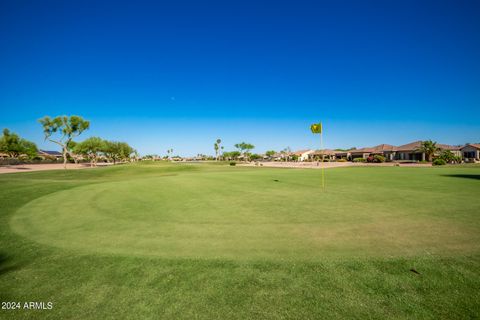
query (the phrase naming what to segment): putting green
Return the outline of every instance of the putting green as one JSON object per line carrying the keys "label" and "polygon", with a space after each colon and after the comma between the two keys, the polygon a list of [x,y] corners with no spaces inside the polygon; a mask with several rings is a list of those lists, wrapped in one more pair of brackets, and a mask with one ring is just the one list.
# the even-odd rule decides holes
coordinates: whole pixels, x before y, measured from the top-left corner
{"label": "putting green", "polygon": [[[223,258],[239,260],[258,259],[293,259],[314,260],[329,256],[404,256],[428,253],[449,254],[477,252],[480,241],[478,226],[470,226],[459,219],[451,219],[445,211],[445,205],[456,206],[460,198],[446,199],[442,190],[444,179],[430,175],[416,178],[412,175],[409,183],[428,184],[429,179],[435,179],[438,188],[434,190],[427,188],[420,190],[397,183],[394,189],[389,184],[394,169],[383,170],[379,168],[357,169],[336,169],[329,172],[329,184],[326,193],[319,189],[319,171],[310,170],[251,169],[244,168],[179,174],[92,184],[56,192],[37,199],[20,208],[9,222],[15,232],[40,244],[88,253],[156,256],[178,258]],[[366,188],[372,179],[383,182]],[[409,205],[404,205],[407,198],[411,200]]]}

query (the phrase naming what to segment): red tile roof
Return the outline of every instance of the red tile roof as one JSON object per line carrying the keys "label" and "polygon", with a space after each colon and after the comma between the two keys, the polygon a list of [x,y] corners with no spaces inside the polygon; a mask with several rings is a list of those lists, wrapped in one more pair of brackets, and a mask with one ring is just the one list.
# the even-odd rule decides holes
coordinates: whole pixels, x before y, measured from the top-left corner
{"label": "red tile roof", "polygon": [[403,145],[397,147],[397,151],[412,151],[420,148],[422,141],[417,141],[413,142]]}
{"label": "red tile roof", "polygon": [[463,147],[469,146],[473,147],[477,149],[480,149],[480,144],[468,144],[459,148],[465,148]]}
{"label": "red tile roof", "polygon": [[325,150],[315,150],[315,155],[323,155],[321,154],[330,155],[334,155],[339,152],[337,152],[333,150],[327,149],[323,149]]}
{"label": "red tile roof", "polygon": [[308,149],[306,150],[299,150],[292,153],[295,155],[300,156],[305,153],[313,151],[314,150]]}
{"label": "red tile roof", "polygon": [[392,145],[386,144],[382,144],[372,147],[373,148],[375,152],[392,152],[397,150],[397,147]]}

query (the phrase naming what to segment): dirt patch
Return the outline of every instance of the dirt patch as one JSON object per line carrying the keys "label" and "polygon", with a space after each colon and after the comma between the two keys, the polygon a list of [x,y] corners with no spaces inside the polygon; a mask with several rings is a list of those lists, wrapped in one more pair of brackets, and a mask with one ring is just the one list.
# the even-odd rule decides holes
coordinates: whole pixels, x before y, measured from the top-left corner
{"label": "dirt patch", "polygon": [[[62,163],[57,163],[53,164],[30,164],[16,165],[0,166],[0,174],[8,173],[23,172],[41,171],[48,170],[63,170],[64,168]],[[67,169],[71,170],[72,169],[81,169],[90,168],[90,164],[86,163],[81,164],[67,164]],[[110,164],[102,164],[102,166],[108,165]]]}

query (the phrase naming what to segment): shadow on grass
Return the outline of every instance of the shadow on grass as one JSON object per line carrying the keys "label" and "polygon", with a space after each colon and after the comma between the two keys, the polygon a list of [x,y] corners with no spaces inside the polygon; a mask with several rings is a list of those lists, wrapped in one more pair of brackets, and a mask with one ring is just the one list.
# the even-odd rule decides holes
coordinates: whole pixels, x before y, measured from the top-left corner
{"label": "shadow on grass", "polygon": [[9,272],[15,271],[21,269],[23,266],[23,264],[16,263],[12,263],[12,258],[7,255],[3,253],[0,253],[0,276],[2,276]]}
{"label": "shadow on grass", "polygon": [[478,180],[480,180],[480,175],[478,174],[450,174],[446,175],[441,175],[447,177],[464,178]]}

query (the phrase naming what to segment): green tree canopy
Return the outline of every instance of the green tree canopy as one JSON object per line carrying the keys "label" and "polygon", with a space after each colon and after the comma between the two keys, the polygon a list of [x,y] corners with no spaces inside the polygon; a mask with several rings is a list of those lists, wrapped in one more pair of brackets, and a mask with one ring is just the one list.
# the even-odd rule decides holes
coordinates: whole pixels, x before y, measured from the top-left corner
{"label": "green tree canopy", "polygon": [[225,158],[223,159],[228,159],[233,160],[237,159],[241,154],[239,151],[233,151],[229,152],[224,152],[223,157]]}
{"label": "green tree canopy", "polygon": [[255,146],[249,143],[242,142],[234,145],[236,148],[240,150],[241,154],[243,154],[245,158],[246,157],[248,156],[249,151],[255,148]]}
{"label": "green tree canopy", "polygon": [[417,150],[421,152],[425,153],[426,156],[428,161],[431,162],[433,157],[433,156],[436,152],[441,150],[437,145],[437,143],[432,141],[433,140],[428,140],[426,141],[422,141],[420,146]]}
{"label": "green tree canopy", "polygon": [[71,116],[58,116],[53,119],[47,116],[39,120],[42,125],[45,137],[45,139],[58,145],[62,148],[64,163],[64,167],[66,170],[67,156],[69,154],[72,158],[76,159],[70,148],[73,138],[78,136],[90,127],[90,122],[79,116],[73,115]]}
{"label": "green tree canopy", "polygon": [[27,140],[20,137],[16,134],[11,132],[5,128],[3,131],[3,135],[0,139],[0,152],[6,153],[11,157],[16,158],[21,155],[26,155],[31,158],[35,157],[38,151],[36,145],[32,142]]}
{"label": "green tree canopy", "polygon": [[91,137],[81,142],[76,144],[74,148],[74,152],[88,157],[91,162],[91,166],[96,166],[99,157],[101,153],[106,151],[106,142],[102,139],[98,137]]}
{"label": "green tree canopy", "polygon": [[104,154],[116,164],[117,161],[121,160],[125,160],[129,158],[131,154],[135,151],[132,147],[125,142],[109,141],[104,141],[105,145]]}

